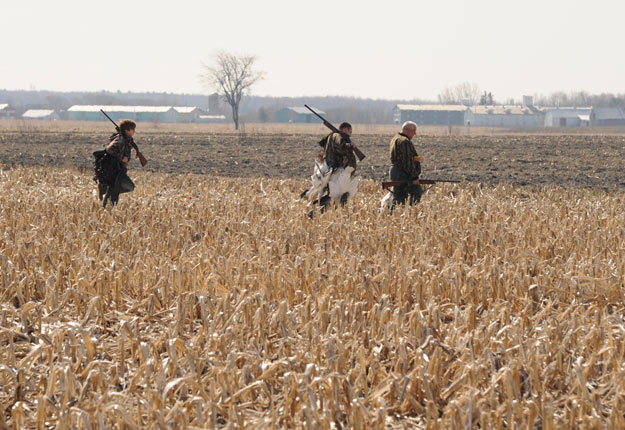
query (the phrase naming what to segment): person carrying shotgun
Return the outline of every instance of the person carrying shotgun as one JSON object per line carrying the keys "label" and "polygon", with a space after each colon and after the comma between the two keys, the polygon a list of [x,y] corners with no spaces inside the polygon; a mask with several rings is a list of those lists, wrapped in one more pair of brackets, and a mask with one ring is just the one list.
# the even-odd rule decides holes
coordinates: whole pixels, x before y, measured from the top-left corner
{"label": "person carrying shotgun", "polygon": [[[109,137],[109,142],[105,147],[104,151],[96,151],[94,155],[96,159],[95,164],[95,179],[98,183],[99,199],[103,201],[104,208],[109,200],[113,206],[118,203],[119,194],[133,191],[135,187],[134,182],[127,176],[127,167],[131,157],[131,148],[136,146],[133,140],[136,127],[136,123],[131,120],[122,120],[117,128],[117,132]],[[139,158],[144,159],[142,155]]]}
{"label": "person carrying shotgun", "polygon": [[119,131],[111,136],[105,150],[107,155],[112,157],[118,161],[117,166],[117,172],[114,183],[104,184],[100,183],[100,199],[104,193],[104,206],[106,206],[107,201],[110,200],[113,206],[118,202],[119,194],[133,191],[135,187],[134,183],[127,174],[127,167],[131,157],[131,151],[136,124],[133,120],[122,120],[119,124]]}
{"label": "person carrying shotgun", "polygon": [[319,145],[323,148],[323,158],[327,165],[332,169],[344,168],[350,166],[355,170],[357,166],[356,157],[354,153],[355,146],[348,139],[352,133],[352,125],[346,122],[342,122],[339,127],[339,132],[332,132],[319,141]]}
{"label": "person carrying shotgun", "polygon": [[[332,131],[317,143],[323,148],[323,152],[315,163],[314,173],[311,177],[311,187],[302,193],[301,197],[309,200],[311,204],[319,203],[323,213],[331,203],[339,203],[344,206],[349,199],[357,193],[359,178],[355,171],[357,165],[356,157],[361,161],[366,157],[351,140],[352,128],[351,124],[343,122],[338,129],[326,120],[318,113],[307,105],[303,105],[322,121],[322,123]],[[315,210],[311,210],[308,215],[311,219]]]}
{"label": "person carrying shotgun", "polygon": [[[357,165],[355,150],[356,146],[351,143],[352,126],[344,121],[337,130],[327,135],[317,143],[324,149],[319,160],[315,164],[314,172],[311,178],[312,183],[310,188],[302,193],[300,196],[320,205],[323,214],[332,202],[339,203],[344,206],[350,197],[354,196],[357,191],[359,179],[355,172]],[[312,219],[314,209],[307,214]]]}
{"label": "person carrying shotgun", "polygon": [[409,204],[412,205],[419,202],[423,193],[423,189],[420,184],[409,183],[418,180],[421,173],[420,157],[418,155],[411,139],[416,135],[417,128],[417,124],[411,121],[406,121],[402,126],[402,130],[393,137],[390,144],[390,156],[392,164],[389,174],[391,181],[406,181],[406,183],[393,187],[392,192],[393,199],[391,209],[398,204],[404,204],[409,197]]}

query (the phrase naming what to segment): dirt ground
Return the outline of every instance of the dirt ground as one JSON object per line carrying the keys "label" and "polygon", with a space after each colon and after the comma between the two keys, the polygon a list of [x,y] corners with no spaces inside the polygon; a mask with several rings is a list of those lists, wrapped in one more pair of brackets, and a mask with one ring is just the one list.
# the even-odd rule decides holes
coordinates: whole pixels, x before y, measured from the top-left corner
{"label": "dirt ground", "polygon": [[[625,156],[625,136],[610,134],[585,135],[575,134],[545,134],[418,136],[414,139],[417,150],[422,157],[423,177],[430,179],[454,179],[492,183],[502,182],[520,185],[545,184],[613,189],[625,186],[623,163]],[[251,133],[247,134],[150,130],[136,134],[136,141],[149,162],[145,169],[163,172],[213,174],[238,177],[305,177],[311,174],[314,159],[320,148],[317,144],[323,133]],[[100,149],[110,133],[102,129],[48,130],[26,128],[15,130],[0,129],[0,164],[10,164],[91,167],[92,152]],[[388,169],[388,144],[392,134],[362,134],[354,133],[353,139],[368,157],[358,167],[364,178],[381,179],[386,177]],[[137,160],[132,160],[131,169],[142,169]]]}

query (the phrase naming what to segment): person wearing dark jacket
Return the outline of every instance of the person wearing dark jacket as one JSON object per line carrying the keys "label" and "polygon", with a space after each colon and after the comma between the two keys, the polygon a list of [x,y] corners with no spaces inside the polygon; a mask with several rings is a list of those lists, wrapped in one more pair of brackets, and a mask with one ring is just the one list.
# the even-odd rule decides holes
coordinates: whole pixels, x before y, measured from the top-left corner
{"label": "person wearing dark jacket", "polygon": [[119,125],[119,132],[111,136],[105,150],[107,159],[104,163],[109,171],[105,175],[108,180],[100,180],[98,186],[100,199],[104,198],[104,208],[109,200],[113,206],[118,202],[119,194],[133,191],[135,186],[131,179],[127,176],[127,166],[131,158],[131,151],[136,125],[135,121],[127,120],[122,120]]}
{"label": "person wearing dark jacket", "polygon": [[352,133],[352,125],[344,121],[339,127],[340,133],[331,133],[323,138],[319,143],[324,149],[323,157],[325,162],[331,169],[344,168],[350,166],[355,170],[357,166],[356,157],[353,150],[354,146],[345,136],[349,137]]}
{"label": "person wearing dark jacket", "polygon": [[[413,181],[418,179],[421,172],[420,159],[411,140],[416,134],[417,126],[413,121],[408,121],[403,124],[401,132],[397,133],[390,142],[390,156],[392,164],[389,174],[392,181]],[[409,197],[409,205],[412,205],[419,202],[423,193],[423,189],[420,185],[407,183],[402,185],[393,187],[393,199],[392,208],[399,204],[404,204]]]}

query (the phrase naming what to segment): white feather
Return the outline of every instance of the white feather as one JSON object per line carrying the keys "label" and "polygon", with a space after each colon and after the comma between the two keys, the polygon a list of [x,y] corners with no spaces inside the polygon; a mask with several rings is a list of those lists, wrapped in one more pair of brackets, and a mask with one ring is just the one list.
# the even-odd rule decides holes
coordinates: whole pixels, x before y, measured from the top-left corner
{"label": "white feather", "polygon": [[307,191],[306,196],[309,202],[320,199],[321,198],[328,183],[332,175],[332,173],[325,161],[322,163],[315,161],[315,165],[313,173],[311,180],[312,184],[311,188]]}
{"label": "white feather", "polygon": [[359,177],[353,173],[355,169],[350,166],[343,168],[339,168],[332,171],[324,161],[323,163],[316,161],[313,174],[311,177],[312,186],[306,193],[306,197],[309,202],[321,199],[325,191],[326,187],[328,187],[330,197],[332,202],[336,203],[340,202],[341,197],[348,192],[348,199],[352,198],[357,192],[359,181]]}
{"label": "white feather", "polygon": [[387,192],[381,200],[381,210],[388,210],[391,208],[392,204],[392,194],[391,192]]}
{"label": "white feather", "polygon": [[344,194],[348,192],[348,199],[352,198],[357,192],[359,182],[359,178],[357,175],[353,175],[354,168],[350,166],[347,167],[335,169],[328,183],[329,189],[329,195],[334,203],[338,203]]}

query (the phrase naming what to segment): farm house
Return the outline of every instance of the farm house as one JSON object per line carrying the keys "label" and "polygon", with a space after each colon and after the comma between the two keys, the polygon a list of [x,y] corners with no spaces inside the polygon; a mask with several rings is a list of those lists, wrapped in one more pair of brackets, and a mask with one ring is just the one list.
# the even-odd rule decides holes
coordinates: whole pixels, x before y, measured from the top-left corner
{"label": "farm house", "polygon": [[0,104],[0,119],[13,119],[15,115],[15,110],[8,104]]}
{"label": "farm house", "polygon": [[467,112],[465,119],[466,125],[492,127],[541,127],[544,125],[545,117],[544,111],[534,106],[524,106],[516,105],[508,106],[503,105],[499,106],[473,106]]}
{"label": "farm house", "polygon": [[100,112],[100,109],[104,110],[113,120],[129,119],[141,122],[176,122],[177,118],[177,112],[172,106],[122,106],[90,105],[75,105],[68,109],[68,119],[79,121],[107,121],[106,117]]}
{"label": "farm house", "polygon": [[[283,123],[317,123],[321,121],[305,107],[286,107],[276,112],[276,122]],[[324,112],[314,107],[311,108],[320,114],[324,116],[325,112]]]}
{"label": "farm house", "polygon": [[199,115],[198,119],[197,120],[198,123],[222,123],[226,122],[226,118],[225,115]]}
{"label": "farm house", "polygon": [[60,118],[58,113],[56,111],[47,109],[30,109],[25,112],[22,116],[23,119],[30,120],[57,120]]}
{"label": "farm house", "polygon": [[585,126],[589,125],[592,108],[587,107],[585,108],[580,108],[573,107],[569,108],[550,108],[546,109],[544,126],[549,127],[570,127]]}
{"label": "farm house", "polygon": [[597,126],[602,126],[625,125],[625,114],[622,108],[614,107],[615,108],[605,107],[598,108],[593,108],[590,117],[590,125]]}
{"label": "farm house", "polygon": [[465,115],[468,109],[465,105],[416,105],[398,104],[394,109],[394,122],[399,124],[408,121],[413,121],[420,125],[465,125]]}
{"label": "farm house", "polygon": [[201,109],[197,107],[186,107],[174,106],[173,108],[176,113],[176,122],[197,122],[199,118],[203,113]]}

